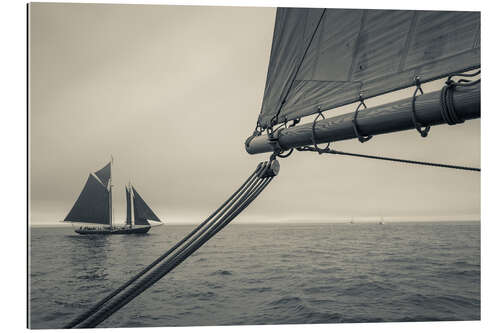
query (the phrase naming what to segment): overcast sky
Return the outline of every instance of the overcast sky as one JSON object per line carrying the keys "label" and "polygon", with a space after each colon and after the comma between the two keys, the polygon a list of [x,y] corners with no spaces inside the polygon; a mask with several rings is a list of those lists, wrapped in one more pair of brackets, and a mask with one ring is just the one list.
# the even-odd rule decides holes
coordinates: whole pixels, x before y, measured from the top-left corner
{"label": "overcast sky", "polygon": [[[124,186],[130,180],[160,218],[167,222],[199,222],[227,198],[267,155],[247,155],[243,142],[252,132],[260,110],[271,46],[275,13],[275,8],[201,7],[169,6],[66,4],[32,4],[30,15],[30,172],[31,220],[33,224],[54,223],[63,219],[79,194],[88,175],[106,164],[112,154],[115,162],[113,170],[115,222],[123,222],[125,214]],[[237,220],[241,222],[285,221],[332,221],[352,216],[359,220],[382,216],[389,220],[432,218],[480,218],[480,173],[414,166],[347,157],[295,152],[290,158],[281,161],[281,173],[259,198]],[[422,139],[416,131],[377,136],[363,145],[356,140],[335,144],[340,150],[474,166],[480,166],[480,120],[473,120],[457,126],[433,126],[428,138]],[[411,89],[366,101],[370,107],[412,95]],[[441,83],[424,85],[424,91],[440,89]],[[354,106],[346,106],[342,111],[353,111]]]}

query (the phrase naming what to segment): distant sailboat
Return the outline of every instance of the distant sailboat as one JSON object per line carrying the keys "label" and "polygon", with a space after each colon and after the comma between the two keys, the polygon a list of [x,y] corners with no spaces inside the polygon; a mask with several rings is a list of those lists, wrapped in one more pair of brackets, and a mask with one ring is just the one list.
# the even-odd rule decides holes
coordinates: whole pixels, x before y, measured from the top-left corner
{"label": "distant sailboat", "polygon": [[163,225],[161,221],[141,197],[134,187],[130,184],[126,186],[126,196],[127,210],[125,225],[113,225],[112,195],[111,170],[112,162],[109,162],[106,166],[94,173],[89,174],[87,181],[83,189],[75,203],[63,222],[67,222],[76,223],[75,233],[84,234],[124,234],[147,233],[152,226]]}
{"label": "distant sailboat", "polygon": [[380,221],[377,223],[380,225],[384,225],[385,224],[384,219],[383,217],[380,217]]}
{"label": "distant sailboat", "polygon": [[352,216],[349,223],[350,224],[354,224],[354,220]]}

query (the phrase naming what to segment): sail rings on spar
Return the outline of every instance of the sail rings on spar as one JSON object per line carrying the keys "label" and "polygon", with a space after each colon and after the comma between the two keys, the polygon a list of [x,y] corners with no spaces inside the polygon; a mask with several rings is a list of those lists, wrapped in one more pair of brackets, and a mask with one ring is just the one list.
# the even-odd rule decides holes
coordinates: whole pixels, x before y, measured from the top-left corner
{"label": "sail rings on spar", "polygon": [[276,20],[265,88],[258,123],[265,128],[277,125],[288,119],[302,118],[317,113],[311,105],[321,105],[324,111],[357,102],[360,92],[367,99],[402,89],[415,86],[415,76],[420,76],[422,83],[433,81],[447,76],[451,73],[459,73],[480,67],[480,13],[471,11],[382,10],[366,9],[278,8],[276,12]]}
{"label": "sail rings on spar", "polygon": [[430,130],[430,125],[425,126],[425,129],[423,126],[418,120],[416,114],[415,105],[417,93],[420,92],[421,95],[423,95],[423,91],[421,87],[421,83],[419,75],[415,77],[415,82],[416,88],[413,94],[412,101],[412,110],[411,115],[414,126],[416,130],[420,133],[421,137],[426,138]]}
{"label": "sail rings on spar", "polygon": [[[277,132],[276,139],[279,143],[279,136],[282,130],[285,129],[293,127],[299,123],[301,119],[299,118],[295,118],[297,119],[294,119],[291,125],[287,125],[288,121],[286,120],[283,125],[284,125],[284,128],[278,129]],[[275,153],[275,155],[276,157],[285,158],[289,157],[293,152],[294,150],[294,148],[290,148],[288,152],[286,152],[283,150],[282,149],[279,153]]]}
{"label": "sail rings on spar", "polygon": [[367,136],[360,135],[360,131],[357,123],[357,119],[359,111],[361,106],[363,106],[363,110],[364,109],[368,108],[364,102],[364,98],[362,94],[360,94],[359,99],[359,103],[355,111],[352,122],[353,128],[354,131],[358,139],[361,143],[363,143],[371,139],[372,137],[371,135]]}
{"label": "sail rings on spar", "polygon": [[323,153],[328,151],[330,146],[330,143],[332,142],[328,142],[326,147],[321,149],[321,148],[318,147],[316,141],[316,134],[315,130],[317,121],[320,116],[324,119],[325,119],[325,117],[322,113],[321,108],[318,108],[318,113],[314,120],[314,121],[312,125],[312,135],[311,139],[315,149],[320,155]]}
{"label": "sail rings on spar", "polygon": [[254,201],[278,173],[280,168],[278,160],[271,160],[267,162],[260,162],[256,169],[238,189],[216,210],[204,221],[170,249],[118,288],[113,291],[92,307],[67,324],[63,328],[92,328],[98,325],[142,293],[179,265],[226,226]]}

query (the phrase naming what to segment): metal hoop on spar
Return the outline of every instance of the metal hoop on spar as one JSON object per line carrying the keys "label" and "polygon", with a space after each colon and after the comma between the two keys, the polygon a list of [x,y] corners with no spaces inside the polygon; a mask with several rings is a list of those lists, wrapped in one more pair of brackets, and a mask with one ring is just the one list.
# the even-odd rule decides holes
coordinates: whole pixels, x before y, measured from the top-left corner
{"label": "metal hoop on spar", "polygon": [[365,103],[364,102],[364,97],[361,93],[359,96],[359,103],[354,113],[353,120],[352,118],[352,123],[353,129],[359,141],[359,142],[363,143],[369,141],[372,137],[372,135],[369,135],[365,136],[361,134],[358,126],[357,119],[361,106],[363,106],[363,109],[367,109],[367,107]]}
{"label": "metal hoop on spar", "polygon": [[313,145],[316,150],[320,155],[325,152],[329,150],[330,144],[332,142],[328,142],[326,147],[324,148],[320,148],[317,146],[316,139],[316,125],[317,121],[320,116],[323,118],[321,119],[325,119],[325,117],[322,113],[321,108],[318,108],[318,113],[314,120],[312,127],[312,133],[311,137],[313,144]]}
{"label": "metal hoop on spar", "polygon": [[418,131],[422,138],[423,138],[427,137],[431,127],[432,126],[428,125],[424,127],[421,123],[417,118],[416,112],[415,109],[415,103],[418,91],[419,93],[420,91],[420,95],[424,95],[421,85],[420,77],[416,76],[414,79],[415,83],[415,87],[416,87],[412,97],[412,110],[411,115],[413,124],[416,130]]}

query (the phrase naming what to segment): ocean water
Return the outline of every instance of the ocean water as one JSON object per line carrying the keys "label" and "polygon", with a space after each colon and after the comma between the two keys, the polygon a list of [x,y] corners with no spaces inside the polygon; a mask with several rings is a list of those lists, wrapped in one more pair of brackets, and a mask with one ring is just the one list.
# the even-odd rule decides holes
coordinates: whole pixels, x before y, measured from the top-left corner
{"label": "ocean water", "polygon": [[[407,321],[480,320],[480,224],[476,222],[466,223],[388,223],[384,225],[370,224],[240,224],[234,222],[151,288],[102,323],[101,327],[173,326],[314,323]],[[60,328],[157,257],[190,231],[194,226],[174,226],[168,224],[142,235],[81,236],[68,228],[31,228],[30,322],[31,328]]]}

